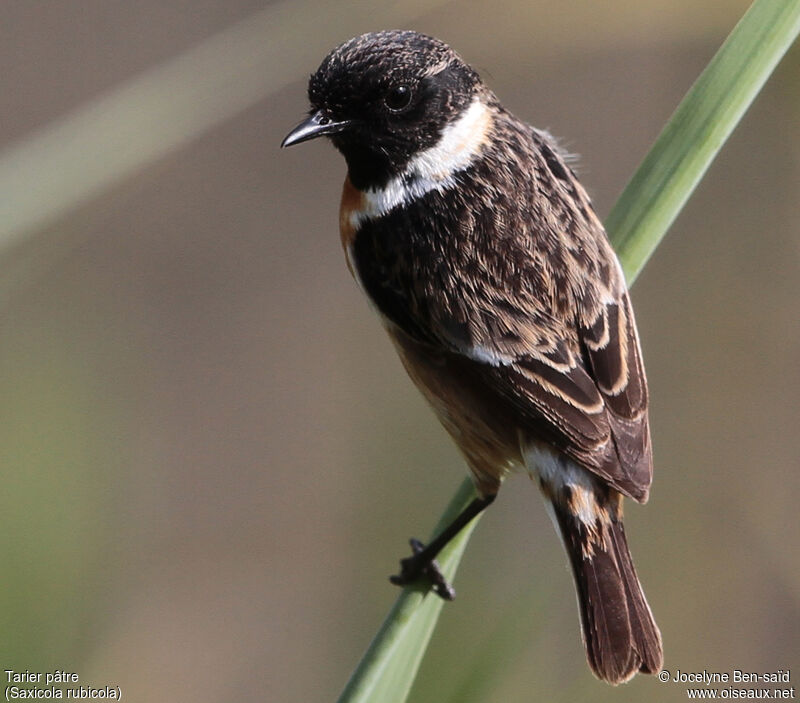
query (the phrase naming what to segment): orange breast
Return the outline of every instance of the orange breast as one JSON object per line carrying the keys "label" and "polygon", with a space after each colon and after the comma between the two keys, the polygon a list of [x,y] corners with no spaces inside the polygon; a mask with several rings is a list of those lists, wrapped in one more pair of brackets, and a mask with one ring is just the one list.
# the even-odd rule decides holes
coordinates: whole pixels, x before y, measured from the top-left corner
{"label": "orange breast", "polygon": [[363,192],[354,187],[347,176],[343,186],[341,200],[339,221],[341,241],[346,253],[355,236],[356,231],[352,224],[352,215],[364,209],[364,196]]}

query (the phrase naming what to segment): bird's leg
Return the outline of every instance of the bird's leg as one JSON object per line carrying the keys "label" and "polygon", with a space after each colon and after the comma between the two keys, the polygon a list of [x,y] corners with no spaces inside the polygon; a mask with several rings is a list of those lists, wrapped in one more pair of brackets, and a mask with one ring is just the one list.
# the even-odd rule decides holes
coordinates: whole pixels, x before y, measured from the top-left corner
{"label": "bird's leg", "polygon": [[400,560],[401,568],[400,574],[391,576],[390,580],[393,584],[402,586],[411,583],[423,575],[427,576],[431,581],[434,592],[445,600],[453,600],[455,596],[455,589],[448,583],[435,559],[439,553],[469,522],[493,502],[495,498],[495,494],[487,496],[475,498],[431,543],[426,546],[416,539],[412,538],[410,542],[414,555]]}

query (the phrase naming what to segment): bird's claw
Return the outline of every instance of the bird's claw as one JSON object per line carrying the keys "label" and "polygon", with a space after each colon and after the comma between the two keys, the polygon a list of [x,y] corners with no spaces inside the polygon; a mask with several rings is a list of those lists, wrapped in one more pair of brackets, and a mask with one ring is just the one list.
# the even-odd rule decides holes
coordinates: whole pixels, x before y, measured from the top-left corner
{"label": "bird's claw", "polygon": [[456,593],[443,574],[437,561],[421,557],[425,544],[412,537],[409,541],[414,555],[400,560],[401,570],[400,574],[390,576],[390,582],[396,585],[404,586],[413,582],[421,576],[426,576],[430,581],[434,592],[443,599],[450,601],[454,600]]}

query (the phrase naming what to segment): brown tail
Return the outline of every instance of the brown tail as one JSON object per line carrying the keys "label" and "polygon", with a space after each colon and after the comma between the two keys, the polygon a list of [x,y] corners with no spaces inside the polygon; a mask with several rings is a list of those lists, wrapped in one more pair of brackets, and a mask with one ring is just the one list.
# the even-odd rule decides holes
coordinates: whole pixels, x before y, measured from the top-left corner
{"label": "brown tail", "polygon": [[599,678],[613,684],[625,682],[639,672],[655,674],[662,669],[662,650],[661,637],[639,582],[629,551],[621,518],[615,509],[607,512],[609,520],[596,524],[597,530],[589,531],[584,523],[577,519],[568,506],[560,501],[553,501],[555,517],[569,555],[577,590],[584,642],[590,667]]}

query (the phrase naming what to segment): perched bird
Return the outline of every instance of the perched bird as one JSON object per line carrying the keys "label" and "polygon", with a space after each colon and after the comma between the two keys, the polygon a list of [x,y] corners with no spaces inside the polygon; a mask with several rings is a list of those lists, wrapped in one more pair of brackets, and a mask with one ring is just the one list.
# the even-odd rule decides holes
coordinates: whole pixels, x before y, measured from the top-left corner
{"label": "perched bird", "polygon": [[282,147],[327,135],[348,163],[338,222],[349,269],[381,317],[406,369],[464,455],[479,495],[449,527],[426,547],[412,539],[413,552],[392,582],[405,584],[427,575],[443,598],[454,597],[433,561],[446,542],[493,500],[508,472],[521,467],[537,478],[569,557],[577,589],[583,635],[589,664],[598,677],[616,685],[639,672],[658,673],[662,660],[661,638],[631,561],[622,520],[623,496],[646,502],[652,477],[647,386],[636,327],[623,273],[587,195],[553,138],[510,114],[472,68],[443,41],[411,31],[384,31],[355,37],[331,51],[309,82],[310,116],[285,138]]}

